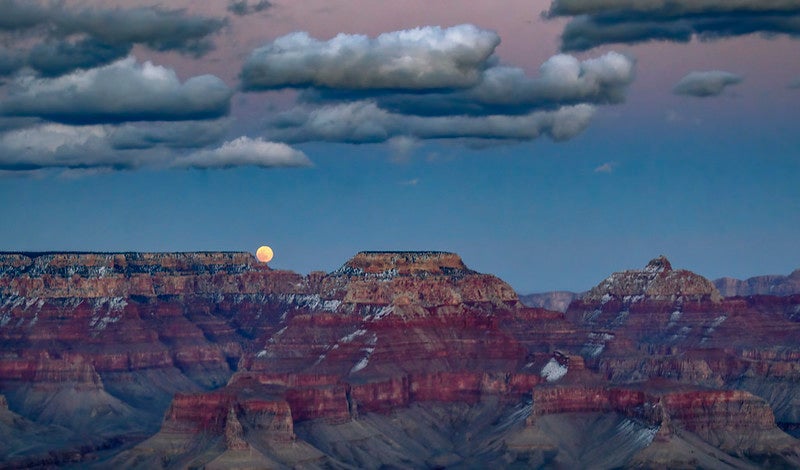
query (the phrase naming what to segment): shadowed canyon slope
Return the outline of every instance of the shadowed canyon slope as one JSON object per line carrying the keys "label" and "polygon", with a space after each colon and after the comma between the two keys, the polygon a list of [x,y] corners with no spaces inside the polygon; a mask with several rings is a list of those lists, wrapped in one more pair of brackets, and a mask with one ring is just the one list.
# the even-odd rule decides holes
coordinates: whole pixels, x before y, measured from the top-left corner
{"label": "shadowed canyon slope", "polygon": [[284,467],[371,468],[392,465],[416,468],[496,466],[737,468],[800,465],[800,369],[800,296],[724,298],[712,282],[688,271],[674,269],[664,257],[653,259],[644,269],[613,274],[561,312],[523,306],[511,287],[498,278],[470,270],[456,254],[441,252],[361,252],[332,273],[299,274],[271,269],[246,253],[0,253],[0,466],[9,467],[78,463],[82,466],[137,468],[280,468]]}

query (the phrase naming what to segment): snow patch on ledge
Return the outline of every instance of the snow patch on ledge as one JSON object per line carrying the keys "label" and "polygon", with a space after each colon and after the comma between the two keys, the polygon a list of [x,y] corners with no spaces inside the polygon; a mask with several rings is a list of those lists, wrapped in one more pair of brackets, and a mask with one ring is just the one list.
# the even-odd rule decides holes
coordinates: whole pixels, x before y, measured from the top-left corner
{"label": "snow patch on ledge", "polygon": [[567,367],[559,363],[555,358],[551,358],[549,362],[542,368],[540,375],[544,378],[549,382],[553,382],[558,380],[565,376],[568,371]]}
{"label": "snow patch on ledge", "polygon": [[350,374],[355,373],[363,369],[368,365],[369,361],[369,356],[367,356],[363,358],[351,369]]}
{"label": "snow patch on ledge", "polygon": [[358,329],[358,330],[339,339],[337,343],[349,343],[356,339],[359,336],[365,335],[368,331],[364,329]]}

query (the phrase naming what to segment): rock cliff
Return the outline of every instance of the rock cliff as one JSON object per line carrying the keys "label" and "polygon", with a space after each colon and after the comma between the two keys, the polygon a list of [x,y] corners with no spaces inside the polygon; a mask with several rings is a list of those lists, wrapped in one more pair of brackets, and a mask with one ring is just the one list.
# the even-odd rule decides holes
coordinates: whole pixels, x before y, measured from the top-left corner
{"label": "rock cliff", "polygon": [[783,296],[800,294],[800,269],[793,271],[789,276],[779,275],[769,275],[752,277],[744,280],[726,277],[715,280],[714,283],[721,293],[725,297],[741,296],[766,295]]}
{"label": "rock cliff", "polygon": [[[796,440],[775,426],[794,432],[800,425],[800,409],[795,398],[800,388],[800,296],[724,299],[711,282],[689,271],[674,270],[664,256],[654,259],[643,269],[613,274],[562,312],[524,306],[509,285],[496,277],[471,271],[456,254],[441,252],[361,252],[332,273],[299,274],[271,269],[246,253],[0,253],[0,394],[0,431],[6,436],[51,433],[37,446],[27,447],[17,438],[0,448],[2,460],[24,466],[80,462],[82,466],[141,468],[210,468],[384,466],[428,467],[505,465],[581,467],[708,465],[721,461],[733,465],[799,465]],[[602,443],[613,443],[615,451],[601,452]]]}

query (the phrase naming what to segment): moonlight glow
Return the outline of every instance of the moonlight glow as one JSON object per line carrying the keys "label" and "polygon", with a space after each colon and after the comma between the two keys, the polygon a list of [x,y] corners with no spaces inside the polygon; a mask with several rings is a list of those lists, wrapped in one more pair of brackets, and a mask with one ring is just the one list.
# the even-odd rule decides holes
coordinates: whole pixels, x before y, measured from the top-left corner
{"label": "moonlight glow", "polygon": [[265,263],[269,262],[273,257],[273,250],[268,246],[261,246],[256,252],[256,256],[259,261]]}

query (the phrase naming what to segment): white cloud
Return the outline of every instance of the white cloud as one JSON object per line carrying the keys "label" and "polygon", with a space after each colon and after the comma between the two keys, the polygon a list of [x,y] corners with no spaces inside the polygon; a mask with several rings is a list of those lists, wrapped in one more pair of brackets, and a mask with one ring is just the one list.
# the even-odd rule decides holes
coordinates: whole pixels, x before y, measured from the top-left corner
{"label": "white cloud", "polygon": [[416,149],[421,145],[418,139],[404,135],[393,137],[388,140],[388,145],[392,152],[392,160],[396,162],[404,162],[408,160]]}
{"label": "white cloud", "polygon": [[595,174],[596,173],[604,173],[608,174],[613,172],[614,168],[616,167],[616,163],[614,162],[606,162],[594,169]]}
{"label": "white cloud", "polygon": [[59,124],[45,124],[10,131],[0,135],[0,168],[8,170],[30,170],[55,167],[60,168],[78,168],[105,167],[123,169],[140,167],[151,154],[113,151],[108,143],[109,131],[105,126],[86,126],[78,127]]}
{"label": "white cloud", "polygon": [[[64,170],[77,170],[65,173],[83,175],[115,170],[129,170],[145,167],[164,168],[168,167],[187,168],[228,168],[240,166],[277,167],[310,166],[311,163],[304,153],[285,144],[241,137],[224,143],[213,149],[186,151],[193,146],[186,135],[192,128],[189,123],[162,123],[163,133],[151,134],[151,128],[134,129],[132,125],[118,126],[104,125],[82,126],[71,126],[51,123],[12,130],[0,135],[0,171],[22,174],[37,170],[57,168]],[[139,145],[128,147],[119,147],[120,134],[135,141]],[[202,131],[204,126],[194,128]],[[171,133],[168,129],[177,126]]]}
{"label": "white cloud", "polygon": [[479,81],[481,73],[500,41],[496,33],[467,24],[446,28],[430,26],[381,34],[374,39],[363,35],[341,34],[327,41],[320,41],[303,32],[296,32],[281,37],[253,51],[245,63],[241,75],[244,89],[253,90],[286,87],[319,87],[361,90],[376,89],[402,89],[427,90],[439,88],[461,88],[474,85]]}
{"label": "white cloud", "polygon": [[[599,57],[581,61],[572,56],[562,54],[551,57],[540,68],[539,76],[529,78],[521,68],[506,66],[494,66],[484,71],[480,82],[472,88],[431,93],[376,94],[373,98],[382,108],[400,113],[432,116],[454,114],[488,115],[493,114],[525,114],[538,109],[552,109],[562,105],[582,103],[603,104],[623,102],[628,85],[634,80],[634,62],[631,58],[612,51]],[[327,96],[337,100],[337,92],[320,91],[317,96],[307,96],[310,101],[324,102]]]}
{"label": "white cloud", "polygon": [[253,139],[243,136],[231,141],[225,142],[218,148],[207,150],[201,150],[176,160],[172,165],[176,167],[205,169],[212,168],[228,168],[244,166],[253,166],[265,168],[274,167],[298,167],[311,166],[311,162],[304,153],[285,144],[265,141],[259,138]]}
{"label": "white cloud", "polygon": [[495,67],[487,70],[483,81],[469,92],[471,96],[485,103],[499,103],[508,104],[519,101],[531,103],[549,102],[554,103],[577,102],[617,102],[622,100],[625,87],[634,79],[634,62],[630,58],[612,51],[597,58],[589,59],[582,62],[570,55],[561,54],[551,57],[541,65],[539,77],[533,79],[526,77],[521,69],[509,67]]}
{"label": "white cloud", "polygon": [[404,136],[416,139],[455,139],[466,138],[516,140],[521,141],[535,139],[545,134],[557,141],[568,139],[583,131],[589,123],[594,113],[594,107],[586,104],[562,107],[553,111],[541,111],[519,116],[515,115],[468,116],[464,115],[428,117],[391,113],[378,107],[373,101],[359,101],[315,108],[297,108],[278,115],[272,122],[266,134],[273,139],[289,142],[324,141],[357,143],[384,142],[395,137]]}
{"label": "white cloud", "polygon": [[13,82],[7,98],[0,106],[0,112],[7,116],[19,116],[38,117],[52,121],[73,124],[117,123],[127,121],[168,121],[216,118],[228,113],[232,91],[218,78],[211,75],[195,76],[181,83],[174,70],[147,62],[139,64],[133,56],[105,66],[84,71],[78,71],[56,78],[19,77]]}
{"label": "white cloud", "polygon": [[696,71],[690,73],[685,76],[677,83],[673,89],[674,94],[702,97],[716,96],[722,93],[726,87],[742,82],[742,77],[736,74],[722,71]]}

